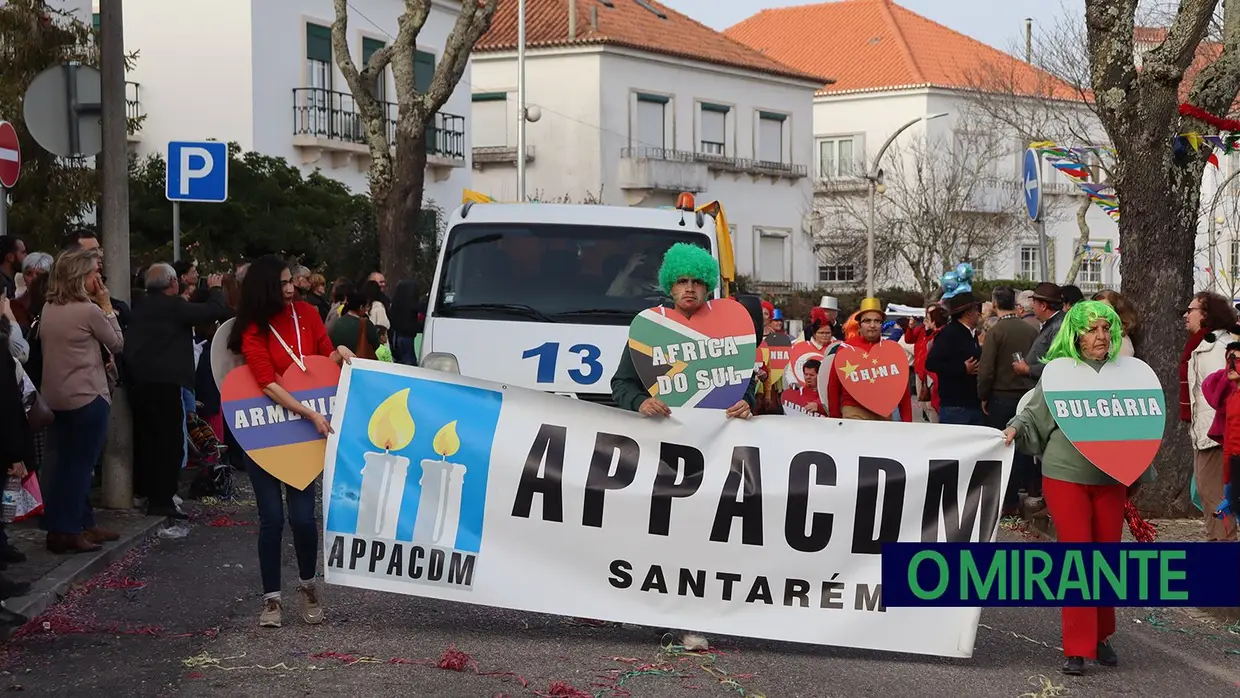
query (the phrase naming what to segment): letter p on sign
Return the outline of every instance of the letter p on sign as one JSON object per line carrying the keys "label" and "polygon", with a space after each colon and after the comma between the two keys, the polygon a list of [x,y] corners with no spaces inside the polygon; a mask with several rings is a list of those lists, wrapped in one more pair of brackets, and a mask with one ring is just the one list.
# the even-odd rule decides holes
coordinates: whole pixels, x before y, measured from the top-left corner
{"label": "letter p on sign", "polygon": [[170,201],[217,203],[227,200],[228,180],[227,166],[229,159],[226,143],[212,141],[198,142],[170,142],[168,146],[166,196]]}

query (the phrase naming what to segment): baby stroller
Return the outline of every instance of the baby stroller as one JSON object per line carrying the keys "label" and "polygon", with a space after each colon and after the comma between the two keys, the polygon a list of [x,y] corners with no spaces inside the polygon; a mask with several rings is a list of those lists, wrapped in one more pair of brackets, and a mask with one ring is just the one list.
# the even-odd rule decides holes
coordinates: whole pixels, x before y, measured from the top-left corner
{"label": "baby stroller", "polygon": [[189,495],[191,499],[200,499],[208,496],[226,500],[234,497],[233,469],[226,459],[227,447],[220,441],[211,425],[196,413],[191,413],[186,416],[190,450],[189,456],[191,467],[197,466],[198,471],[191,485]]}

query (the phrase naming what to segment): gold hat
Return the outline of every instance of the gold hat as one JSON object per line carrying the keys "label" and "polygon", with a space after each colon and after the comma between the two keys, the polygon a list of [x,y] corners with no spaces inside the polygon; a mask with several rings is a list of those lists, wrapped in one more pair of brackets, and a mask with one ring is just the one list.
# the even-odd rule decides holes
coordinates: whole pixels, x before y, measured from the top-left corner
{"label": "gold hat", "polygon": [[885,320],[885,313],[881,301],[877,298],[864,298],[861,302],[857,315],[858,319],[863,314],[867,312],[878,312]]}

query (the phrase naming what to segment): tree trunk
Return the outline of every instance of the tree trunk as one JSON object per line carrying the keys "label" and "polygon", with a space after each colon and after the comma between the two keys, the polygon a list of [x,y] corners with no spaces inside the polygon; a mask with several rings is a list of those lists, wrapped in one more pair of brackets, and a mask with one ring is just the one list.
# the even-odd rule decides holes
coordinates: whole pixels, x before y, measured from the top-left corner
{"label": "tree trunk", "polygon": [[379,243],[382,272],[388,279],[405,280],[416,278],[419,253],[425,243],[421,221],[422,199],[427,159],[425,129],[414,127],[412,135],[398,128],[396,138],[396,153],[393,162],[390,188],[373,187],[372,191],[384,192],[376,198]]}
{"label": "tree trunk", "polygon": [[1123,205],[1121,224],[1121,273],[1128,282],[1124,286],[1125,294],[1141,314],[1142,328],[1136,340],[1138,355],[1153,368],[1163,386],[1168,416],[1160,450],[1154,464],[1158,474],[1155,482],[1142,488],[1136,504],[1156,516],[1188,516],[1194,511],[1188,496],[1193,464],[1193,452],[1186,427],[1179,417],[1179,361],[1188,336],[1179,309],[1185,307],[1193,292],[1192,270],[1195,245],[1200,178],[1192,173],[1201,166],[1197,163],[1175,164],[1168,154],[1162,158],[1135,159],[1121,167],[1116,187]]}
{"label": "tree trunk", "polygon": [[1074,284],[1085,255],[1085,246],[1089,243],[1090,230],[1086,217],[1092,202],[1087,195],[1078,208],[1076,215],[1079,235],[1073,260],[1064,278],[1064,285]]}

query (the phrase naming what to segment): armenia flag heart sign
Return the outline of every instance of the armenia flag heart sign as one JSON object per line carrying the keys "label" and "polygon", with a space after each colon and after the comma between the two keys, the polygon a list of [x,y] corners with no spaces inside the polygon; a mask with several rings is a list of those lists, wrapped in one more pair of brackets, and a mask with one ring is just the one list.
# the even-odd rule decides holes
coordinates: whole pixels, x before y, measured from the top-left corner
{"label": "armenia flag heart sign", "polygon": [[[221,405],[224,419],[240,445],[256,464],[281,481],[303,491],[323,471],[326,451],[326,438],[318,433],[313,423],[289,412],[265,395],[247,365],[241,365],[227,374],[221,389]],[[306,372],[294,364],[276,381],[295,398],[331,420],[341,368],[328,357],[310,356],[305,358]]]}
{"label": "armenia flag heart sign", "polygon": [[655,307],[641,312],[630,325],[629,353],[638,374],[652,396],[657,397],[670,407],[694,407],[712,409],[728,409],[743,398],[753,374],[758,345],[752,318],[744,306],[732,299],[712,299],[689,319],[673,308]]}
{"label": "armenia flag heart sign", "polygon": [[1147,364],[1133,357],[1121,357],[1106,363],[1097,371],[1090,365],[1067,358],[1056,359],[1045,366],[1041,381],[1046,403],[1057,425],[1072,444],[1091,462],[1101,470],[1125,485],[1132,485],[1151,464],[1159,448],[1166,424],[1166,411],[1164,393],[1156,375]]}

